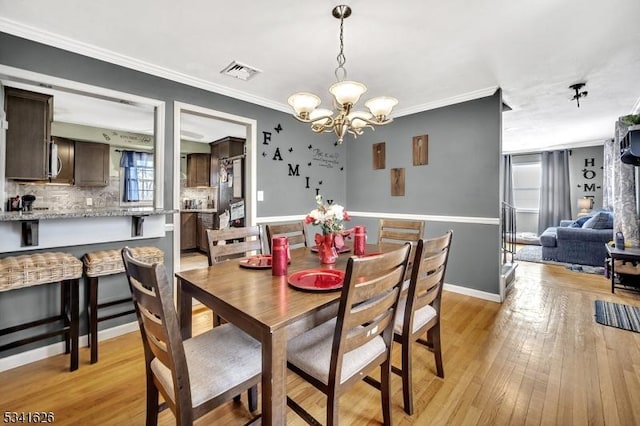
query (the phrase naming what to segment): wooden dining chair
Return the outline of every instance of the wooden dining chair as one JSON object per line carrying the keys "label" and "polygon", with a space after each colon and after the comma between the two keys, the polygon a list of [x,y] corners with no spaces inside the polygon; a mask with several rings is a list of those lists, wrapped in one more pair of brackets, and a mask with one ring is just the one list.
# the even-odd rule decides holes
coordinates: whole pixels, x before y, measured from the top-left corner
{"label": "wooden dining chair", "polygon": [[385,242],[399,243],[410,242],[416,242],[423,237],[424,229],[424,221],[414,220],[379,219],[378,236],[378,244]]}
{"label": "wooden dining chair", "polygon": [[272,238],[276,236],[288,236],[289,248],[292,249],[307,246],[307,240],[304,222],[293,222],[295,223],[273,224],[266,225],[267,241],[270,249]]}
{"label": "wooden dining chair", "polygon": [[412,242],[411,252],[409,256],[408,267],[405,276],[405,288],[407,287],[414,261],[416,245],[417,241],[423,237],[424,229],[424,221],[412,220],[380,219],[378,230],[378,244],[385,243],[399,243]]}
{"label": "wooden dining chair", "polygon": [[206,230],[208,245],[208,258],[210,266],[222,260],[235,256],[239,256],[243,257],[253,251],[257,254],[262,254],[262,246],[259,226],[250,226],[248,227],[234,227],[220,230],[208,229]]}
{"label": "wooden dining chair", "polygon": [[[242,257],[246,256],[251,252],[258,254],[262,254],[262,246],[260,229],[257,225],[247,227],[234,227],[220,230],[206,229],[208,251],[207,249],[209,266],[224,260],[227,260],[233,257]],[[219,326],[223,321],[220,316],[215,313],[213,315],[213,326]]]}
{"label": "wooden dining chair", "polygon": [[[382,406],[384,424],[391,425],[390,379],[391,369],[391,348],[393,341],[393,324],[410,248],[408,244],[398,249],[384,254],[349,258],[338,310],[337,317],[291,339],[287,344],[287,367],[306,380],[327,396],[326,420],[328,425],[338,425],[338,404],[340,396],[364,377],[380,366]],[[318,425],[318,421],[292,399],[287,397],[288,405],[306,421]]]}
{"label": "wooden dining chair", "polygon": [[415,254],[415,260],[411,275],[408,292],[403,294],[400,299],[394,325],[394,340],[402,344],[402,369],[392,367],[392,371],[402,377],[404,411],[410,415],[413,413],[412,388],[412,350],[413,342],[417,342],[425,346],[434,353],[437,376],[444,378],[444,371],[442,357],[440,323],[441,301],[442,290],[452,238],[452,231],[450,230],[443,235],[435,238],[418,241]]}
{"label": "wooden dining chair", "polygon": [[172,290],[163,264],[145,264],[134,259],[129,248],[125,247],[121,252],[134,303],[144,346],[147,389],[146,425],[157,425],[159,407],[158,402],[160,393],[174,414],[177,425],[191,425],[193,421],[225,402],[235,398],[246,389],[249,395],[249,408],[253,413],[257,406],[257,385],[261,378],[261,347],[259,342],[230,324],[223,325],[186,340],[182,339],[177,315],[173,303]]}

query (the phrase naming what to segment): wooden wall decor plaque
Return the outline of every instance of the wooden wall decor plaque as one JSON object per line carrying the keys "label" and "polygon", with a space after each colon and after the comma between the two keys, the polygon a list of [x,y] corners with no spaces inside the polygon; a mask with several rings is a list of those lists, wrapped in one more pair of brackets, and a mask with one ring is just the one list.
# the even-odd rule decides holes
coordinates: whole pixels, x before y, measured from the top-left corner
{"label": "wooden wall decor plaque", "polygon": [[391,168],[391,196],[405,196],[405,168]]}
{"label": "wooden wall decor plaque", "polygon": [[415,166],[428,164],[428,135],[413,136],[413,165]]}
{"label": "wooden wall decor plaque", "polygon": [[373,169],[376,170],[381,169],[385,169],[386,165],[385,164],[385,141],[380,143],[376,143],[372,145],[373,149]]}

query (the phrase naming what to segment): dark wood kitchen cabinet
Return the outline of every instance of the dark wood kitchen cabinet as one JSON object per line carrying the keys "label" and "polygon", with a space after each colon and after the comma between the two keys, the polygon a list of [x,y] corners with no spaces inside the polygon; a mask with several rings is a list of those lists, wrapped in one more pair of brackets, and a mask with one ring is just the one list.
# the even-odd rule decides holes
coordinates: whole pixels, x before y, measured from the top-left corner
{"label": "dark wood kitchen cabinet", "polygon": [[56,164],[57,164],[57,176],[50,179],[50,182],[61,184],[73,184],[74,180],[74,156],[75,141],[68,139],[54,136],[52,139],[53,143],[57,146],[57,152],[58,152]]}
{"label": "dark wood kitchen cabinet", "polygon": [[197,243],[196,236],[198,223],[197,218],[197,213],[187,212],[181,212],[180,245],[181,250],[188,250],[197,248]]}
{"label": "dark wood kitchen cabinet", "polygon": [[82,142],[76,141],[75,148],[74,181],[76,186],[107,186],[109,182],[109,145],[107,144],[88,142]]}
{"label": "dark wood kitchen cabinet", "polygon": [[206,232],[206,229],[210,229],[214,228],[215,213],[198,213],[197,228],[197,237],[198,249],[203,252],[208,253],[208,244]]}
{"label": "dark wood kitchen cabinet", "polygon": [[211,184],[211,154],[195,153],[187,155],[187,187],[209,187]]}
{"label": "dark wood kitchen cabinet", "polygon": [[215,157],[222,159],[230,158],[244,155],[245,145],[245,139],[242,138],[232,137],[229,136],[210,143],[212,155]]}
{"label": "dark wood kitchen cabinet", "polygon": [[53,96],[9,87],[5,87],[5,104],[6,119],[9,124],[6,134],[6,164],[5,175],[7,179],[26,180],[47,180],[49,169],[48,165],[49,155],[50,130],[53,113]]}

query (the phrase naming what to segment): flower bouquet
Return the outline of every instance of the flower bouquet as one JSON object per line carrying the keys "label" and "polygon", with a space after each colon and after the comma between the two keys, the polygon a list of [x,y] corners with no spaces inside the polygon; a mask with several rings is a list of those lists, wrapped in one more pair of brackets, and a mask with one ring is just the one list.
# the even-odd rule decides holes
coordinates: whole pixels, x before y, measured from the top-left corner
{"label": "flower bouquet", "polygon": [[316,208],[311,211],[305,218],[305,223],[320,226],[323,234],[316,234],[315,239],[321,263],[326,264],[331,264],[335,263],[337,256],[337,250],[341,249],[344,245],[344,227],[343,222],[351,219],[343,206],[336,204],[325,204],[321,195],[316,195]]}

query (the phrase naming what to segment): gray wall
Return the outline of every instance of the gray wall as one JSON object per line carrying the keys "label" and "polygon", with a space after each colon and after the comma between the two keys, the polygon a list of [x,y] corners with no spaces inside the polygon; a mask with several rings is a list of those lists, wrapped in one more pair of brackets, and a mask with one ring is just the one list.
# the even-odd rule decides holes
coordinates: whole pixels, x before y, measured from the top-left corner
{"label": "gray wall", "polygon": [[[499,185],[501,126],[501,95],[499,90],[495,95],[480,99],[399,118],[387,126],[376,129],[375,133],[370,132],[357,140],[345,142],[348,147],[347,204],[350,211],[450,216],[499,218]],[[494,225],[427,221],[425,234],[434,236],[450,228],[455,232],[446,282],[495,294],[499,293],[499,227]],[[428,134],[428,165],[412,166],[412,136]],[[405,196],[390,196],[390,168],[405,168]],[[386,169],[372,170],[372,144],[386,142]],[[366,223],[369,239],[374,238],[378,222],[357,218],[357,222]]]}

